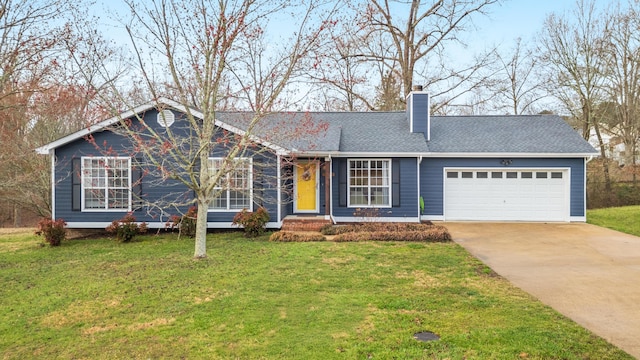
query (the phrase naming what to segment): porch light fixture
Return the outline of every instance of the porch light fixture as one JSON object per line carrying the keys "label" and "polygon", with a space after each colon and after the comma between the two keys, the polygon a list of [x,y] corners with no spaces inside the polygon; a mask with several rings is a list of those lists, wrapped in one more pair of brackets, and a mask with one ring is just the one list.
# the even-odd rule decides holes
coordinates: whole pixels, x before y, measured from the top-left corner
{"label": "porch light fixture", "polygon": [[510,159],[502,159],[500,163],[504,166],[510,166],[512,164],[512,160]]}

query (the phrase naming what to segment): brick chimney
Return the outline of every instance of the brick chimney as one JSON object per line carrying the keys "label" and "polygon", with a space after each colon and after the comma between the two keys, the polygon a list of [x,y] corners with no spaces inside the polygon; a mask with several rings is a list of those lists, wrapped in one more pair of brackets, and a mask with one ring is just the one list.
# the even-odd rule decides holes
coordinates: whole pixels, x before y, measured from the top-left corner
{"label": "brick chimney", "polygon": [[414,85],[411,92],[407,97],[407,107],[406,111],[411,133],[422,133],[428,142],[430,139],[430,116],[429,109],[430,111],[429,97],[428,93],[423,91],[423,87],[420,85]]}

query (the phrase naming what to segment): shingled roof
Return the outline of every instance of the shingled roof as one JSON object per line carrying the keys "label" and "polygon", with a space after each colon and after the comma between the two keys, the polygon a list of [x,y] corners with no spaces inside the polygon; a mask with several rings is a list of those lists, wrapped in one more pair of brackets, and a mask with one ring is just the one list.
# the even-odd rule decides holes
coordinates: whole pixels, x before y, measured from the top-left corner
{"label": "shingled roof", "polygon": [[[392,112],[285,112],[266,115],[252,133],[259,141],[273,145],[277,148],[296,153],[339,154],[358,154],[376,156],[402,155],[449,156],[473,156],[515,154],[545,156],[585,156],[596,155],[597,151],[585,141],[561,117],[554,115],[500,116],[431,116],[430,141],[421,133],[411,133],[406,111]],[[47,153],[52,149],[118,123],[121,118],[127,118],[158,106],[155,101],[143,105],[67,136],[37,149],[41,153]],[[216,112],[216,119],[223,125],[245,132],[253,114],[244,112]],[[167,99],[162,99],[157,102],[166,104],[179,111],[186,111],[183,105]],[[307,128],[316,128],[320,131],[304,132]]]}
{"label": "shingled roof", "polygon": [[[288,121],[295,123],[305,118],[316,124],[326,124],[326,131],[300,139],[279,139],[276,143],[284,148],[301,151],[364,153],[380,154],[389,153],[429,153],[434,155],[443,154],[475,154],[531,154],[578,155],[583,156],[594,155],[598,152],[581,138],[561,117],[554,115],[486,116],[431,116],[431,132],[429,141],[420,133],[411,133],[405,112],[307,112],[297,113],[273,114],[262,120],[257,135],[263,138],[283,128],[282,124]],[[230,114],[220,115],[220,121],[238,125]]]}
{"label": "shingled roof", "polygon": [[429,151],[436,153],[503,153],[568,154],[597,154],[596,150],[591,146],[569,125],[557,115],[522,115],[518,116],[431,116],[431,140],[429,144]]}

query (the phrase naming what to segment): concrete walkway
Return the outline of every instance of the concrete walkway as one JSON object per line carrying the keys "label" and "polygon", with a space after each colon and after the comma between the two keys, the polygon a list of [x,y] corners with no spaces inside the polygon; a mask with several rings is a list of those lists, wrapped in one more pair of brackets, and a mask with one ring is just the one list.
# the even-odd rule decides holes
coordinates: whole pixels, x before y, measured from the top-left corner
{"label": "concrete walkway", "polygon": [[445,223],[455,241],[516,286],[536,297],[541,301],[635,357],[640,359],[640,238],[588,224],[546,223],[452,223]]}

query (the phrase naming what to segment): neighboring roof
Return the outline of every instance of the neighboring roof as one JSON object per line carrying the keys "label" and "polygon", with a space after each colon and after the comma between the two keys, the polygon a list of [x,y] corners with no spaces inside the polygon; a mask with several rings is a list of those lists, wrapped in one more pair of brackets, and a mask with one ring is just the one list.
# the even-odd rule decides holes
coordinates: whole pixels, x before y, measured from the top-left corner
{"label": "neighboring roof", "polygon": [[557,115],[520,115],[518,116],[432,116],[431,132],[430,151],[435,153],[482,154],[490,153],[501,154],[547,154],[560,155],[567,154],[588,156],[597,154],[596,150],[591,146],[565,121]]}
{"label": "neighboring roof", "polygon": [[[426,140],[422,133],[411,133],[405,111],[391,112],[285,112],[266,115],[251,134],[251,139],[282,153],[348,154],[356,156],[360,155],[387,156],[391,154],[450,156],[516,155],[527,156],[589,156],[597,154],[596,150],[592,147],[560,117],[553,115],[501,116],[431,116],[430,142]],[[165,104],[178,111],[187,112],[187,107],[168,99],[160,99],[140,106],[36,149],[40,154],[46,154],[58,147],[64,145],[115,124],[122,120]],[[216,125],[235,133],[244,134],[254,114],[247,112],[216,112]],[[195,117],[204,117],[200,111],[189,108]]]}

